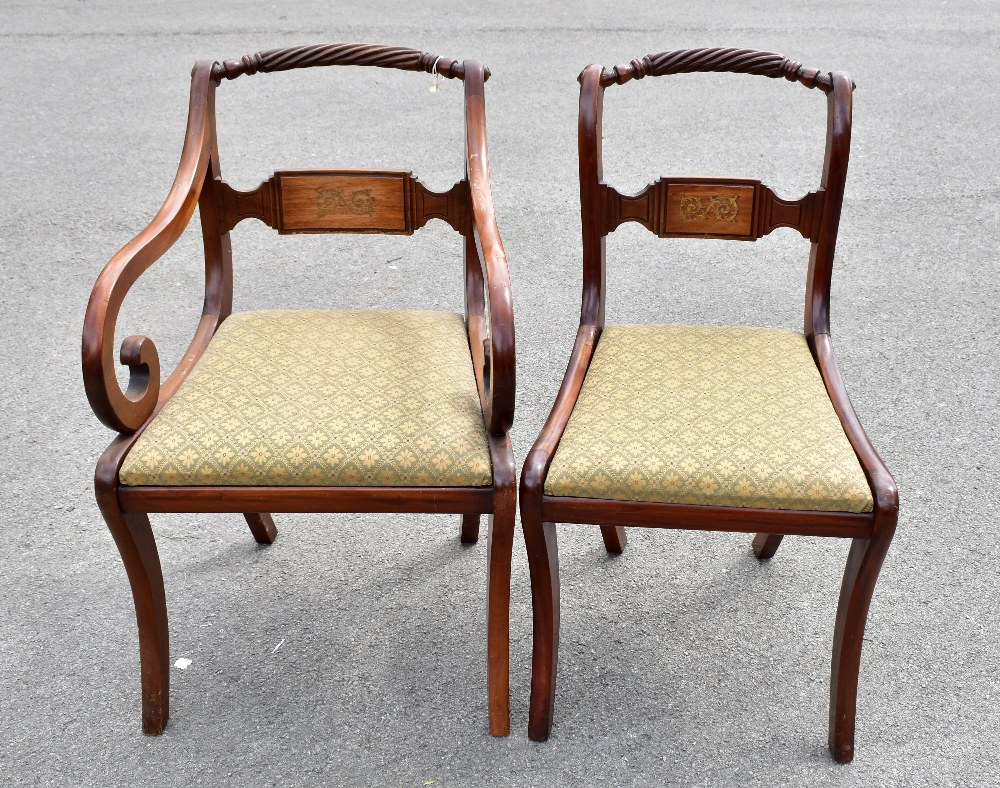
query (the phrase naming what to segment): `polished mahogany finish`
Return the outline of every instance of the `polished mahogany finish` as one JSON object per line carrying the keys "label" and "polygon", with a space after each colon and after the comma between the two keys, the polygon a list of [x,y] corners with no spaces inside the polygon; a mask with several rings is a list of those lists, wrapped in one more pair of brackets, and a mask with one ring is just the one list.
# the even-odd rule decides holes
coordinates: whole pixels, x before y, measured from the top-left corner
{"label": "polished mahogany finish", "polygon": [[433,218],[441,219],[461,233],[466,224],[469,205],[467,181],[460,181],[446,192],[435,192],[428,189],[408,172],[353,170],[304,170],[278,172],[248,193],[236,190],[223,181],[218,182],[222,226],[228,231],[244,219],[255,218],[283,234],[308,233],[370,233],[411,235]]}
{"label": "polished mahogany finish", "polygon": [[[625,547],[624,526],[754,532],[753,551],[761,560],[773,557],[784,535],[828,536],[853,539],[834,628],[829,744],[835,760],[846,763],[853,758],[856,695],[862,638],[872,592],[897,523],[898,495],[894,481],[871,444],[851,406],[835,360],[829,334],[830,281],[849,158],[853,82],[844,74],[807,68],[776,53],[717,48],[664,52],[610,68],[590,64],[580,75],[579,158],[583,239],[583,290],[580,326],[564,380],[546,423],[526,459],[521,476],[521,515],[531,575],[534,624],[529,736],[538,741],[549,736],[554,706],[559,623],[559,588],[556,522],[598,524],[607,550],[620,553]],[[605,236],[626,221],[637,222],[659,236],[754,240],[779,227],[790,227],[810,241],[803,331],[835,410],[863,468],[873,494],[873,513],[813,512],[686,505],[549,496],[544,493],[546,474],[577,400],[605,323],[606,285]],[[604,182],[602,166],[602,121],[604,89],[640,78],[700,71],[734,72],[786,79],[826,93],[828,118],[825,159],[819,188],[794,201],[778,198],[772,190],[755,180],[708,178],[662,178],[635,196],[623,195]]]}
{"label": "polished mahogany finish", "polygon": [[641,79],[647,76],[663,76],[683,73],[712,72],[739,73],[786,79],[799,82],[809,88],[817,87],[827,93],[832,89],[832,81],[829,74],[813,68],[808,68],[777,53],[735,48],[702,48],[698,49],[667,51],[648,55],[639,60],[633,60],[626,64],[602,70],[599,80],[600,87],[604,88],[614,84],[624,84],[633,79]]}
{"label": "polished mahogany finish", "polygon": [[795,201],[782,199],[760,181],[711,178],[661,178],[636,195],[623,195],[612,187],[600,183],[599,194],[604,234],[610,233],[624,222],[638,222],[659,237],[715,238],[754,241],[780,227],[790,227],[809,240],[817,240],[823,201],[823,192],[811,192]]}
{"label": "polished mahogany finish", "polygon": [[[151,223],[113,257],[96,281],[85,316],[82,353],[84,385],[93,410],[103,423],[120,433],[98,461],[95,482],[97,501],[119,548],[132,588],[139,631],[144,733],[161,734],[167,722],[169,709],[169,657],[167,619],[163,580],[148,512],[242,512],[257,542],[270,545],[278,535],[270,512],[420,512],[461,514],[461,542],[476,542],[480,515],[489,515],[487,599],[488,698],[491,734],[509,734],[508,635],[510,570],[516,501],[516,471],[508,432],[513,421],[515,384],[514,322],[507,260],[495,218],[490,186],[484,89],[489,73],[478,61],[460,62],[409,49],[351,44],[335,44],[267,51],[222,63],[201,60],[194,66],[186,134],[177,175],[163,205]],[[462,488],[324,487],[122,487],[118,471],[129,449],[186,378],[231,310],[233,289],[230,230],[245,218],[257,218],[281,232],[374,232],[411,234],[432,218],[444,220],[463,236],[466,322],[493,469],[491,486]],[[466,176],[445,193],[430,192],[407,172],[359,170],[279,171],[252,192],[239,192],[222,181],[216,132],[215,91],[222,80],[250,74],[326,65],[365,65],[427,72],[464,81]],[[161,382],[159,356],[151,338],[128,336],[121,345],[120,360],[131,372],[126,391],[121,389],[116,376],[115,329],[123,301],[135,281],[178,240],[197,208],[201,214],[206,276],[203,314],[195,335],[177,367]]]}
{"label": "polished mahogany finish", "polygon": [[[268,73],[310,67],[335,65],[369,66],[435,73],[447,78],[465,78],[465,64],[454,59],[439,57],[429,53],[407,48],[365,44],[339,43],[302,46],[270,50],[243,56],[239,61],[229,60],[213,65],[213,77],[217,79],[234,79],[244,74]],[[484,68],[484,79],[489,79],[489,70]]]}

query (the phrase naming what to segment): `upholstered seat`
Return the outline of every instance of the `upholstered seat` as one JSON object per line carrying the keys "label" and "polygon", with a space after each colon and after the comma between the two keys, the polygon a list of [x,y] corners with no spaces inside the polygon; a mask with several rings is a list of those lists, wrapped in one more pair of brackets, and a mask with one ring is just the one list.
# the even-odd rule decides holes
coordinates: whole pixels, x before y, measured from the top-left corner
{"label": "upholstered seat", "polygon": [[544,488],[547,495],[736,507],[854,512],[871,512],[874,503],[866,478],[831,403],[803,335],[788,330],[669,325],[621,326],[606,327],[598,344],[579,397],[551,464]]}
{"label": "upholstered seat", "polygon": [[123,485],[396,486],[491,486],[491,462],[463,316],[432,311],[267,311],[235,314],[223,323],[189,377],[139,438],[119,471]]}

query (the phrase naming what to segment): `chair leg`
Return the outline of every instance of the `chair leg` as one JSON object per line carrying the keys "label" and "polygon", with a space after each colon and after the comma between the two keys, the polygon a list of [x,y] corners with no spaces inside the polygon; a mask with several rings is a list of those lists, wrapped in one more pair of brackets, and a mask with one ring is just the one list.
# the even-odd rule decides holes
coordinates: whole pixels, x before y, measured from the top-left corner
{"label": "chair leg", "polygon": [[140,661],[142,693],[142,731],[148,735],[159,735],[165,730],[169,714],[169,652],[167,610],[160,562],[148,516],[144,513],[122,512],[112,496],[98,494],[98,501],[103,515],[120,552],[132,590],[139,633]]}
{"label": "chair leg", "polygon": [[269,513],[245,513],[244,515],[254,538],[257,543],[269,545],[275,541],[278,533],[272,517]]}
{"label": "chair leg", "polygon": [[[488,519],[487,591],[487,675],[490,733],[494,736],[507,736],[510,731],[509,645],[509,615],[511,564],[517,500],[517,477],[512,446],[509,436],[489,434],[489,445],[493,470],[494,508]],[[473,526],[478,536],[479,515],[467,515],[463,517],[462,538],[466,542],[467,526]]]}
{"label": "chair leg", "polygon": [[834,759],[842,764],[853,761],[858,678],[863,638],[870,602],[879,573],[893,535],[894,527],[889,527],[868,539],[856,538],[852,542],[843,579],[834,632],[830,694],[829,745]]}
{"label": "chair leg", "polygon": [[488,593],[487,608],[488,694],[490,730],[492,736],[507,736],[510,732],[509,641],[509,612],[511,567],[516,505],[516,488],[512,485],[504,489],[498,489],[496,495],[495,512],[488,517],[488,566],[487,577]]}
{"label": "chair leg", "polygon": [[781,534],[772,534],[763,532],[756,534],[752,542],[752,548],[756,557],[761,560],[766,560],[772,558],[775,554],[783,538]]}
{"label": "chair leg", "polygon": [[480,519],[480,515],[476,514],[463,514],[460,527],[460,541],[464,544],[473,544],[477,542],[479,537]]}
{"label": "chair leg", "polygon": [[558,555],[555,523],[541,521],[540,513],[533,512],[522,503],[522,523],[529,563],[533,610],[533,644],[531,690],[529,710],[529,738],[536,741],[545,741],[549,737],[553,717],[557,668],[560,609]]}
{"label": "chair leg", "polygon": [[620,526],[601,526],[600,529],[607,552],[615,554],[621,554],[624,550],[627,544],[627,535],[624,527]]}

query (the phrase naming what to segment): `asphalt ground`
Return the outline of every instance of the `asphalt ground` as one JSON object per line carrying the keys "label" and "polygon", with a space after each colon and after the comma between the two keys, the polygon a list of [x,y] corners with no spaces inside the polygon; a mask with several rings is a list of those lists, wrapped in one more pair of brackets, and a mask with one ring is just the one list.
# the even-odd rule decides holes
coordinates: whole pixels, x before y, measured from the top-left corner
{"label": "asphalt ground", "polygon": [[[987,785],[1000,783],[998,464],[997,247],[1000,183],[996,81],[1000,4],[979,2],[503,3],[81,3],[1,3],[0,218],[0,435],[5,456],[0,473],[0,785],[374,785],[384,786],[590,785]],[[238,515],[162,515],[153,517],[166,583],[173,655],[193,662],[172,672],[171,721],[163,737],[140,733],[137,638],[126,574],[92,497],[93,464],[113,435],[90,413],[81,382],[78,345],[88,293],[102,265],[154,215],[173,177],[182,141],[191,64],[280,46],[333,41],[381,42],[485,61],[494,71],[487,88],[493,191],[513,281],[518,347],[518,402],[513,439],[519,464],[544,420],[568,360],[578,318],[581,273],[576,148],[577,73],[590,61],[611,65],[664,49],[725,45],[775,50],[813,66],[849,71],[857,81],[852,159],[835,270],[832,317],[835,343],[854,406],[900,485],[900,525],[875,594],[864,648],[855,764],[836,766],[826,748],[829,659],[835,606],[847,543],[815,538],[786,539],[774,561],[758,566],[745,535],[632,530],[625,555],[608,558],[595,527],[560,526],[563,613],[555,727],[547,744],[526,739],[531,617],[523,539],[515,540],[511,616],[512,735],[488,736],[485,685],[485,544],[459,546],[457,516],[281,515],[277,543],[259,549]],[[462,100],[457,82],[427,94],[430,76],[354,68],[247,77],[219,88],[222,171],[232,184],[248,189],[283,167],[409,168],[431,188],[449,187],[462,173]],[[644,80],[608,91],[605,118],[605,178],[625,192],[667,174],[756,177],[790,197],[818,186],[826,122],[823,95],[783,82],[723,74]],[[283,237],[249,221],[233,232],[237,308],[462,308],[458,236],[437,221],[411,238],[364,236]],[[679,322],[800,327],[807,243],[788,230],[751,244],[660,240],[631,224],[608,238],[609,322]],[[200,312],[201,250],[196,219],[187,235],[134,287],[118,328],[155,338],[165,370],[176,364]]]}

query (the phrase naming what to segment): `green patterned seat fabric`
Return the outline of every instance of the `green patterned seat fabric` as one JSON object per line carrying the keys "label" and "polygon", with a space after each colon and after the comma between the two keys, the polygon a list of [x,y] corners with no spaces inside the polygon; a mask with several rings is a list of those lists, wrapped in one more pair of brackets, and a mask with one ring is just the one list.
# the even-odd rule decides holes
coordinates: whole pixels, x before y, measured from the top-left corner
{"label": "green patterned seat fabric", "polygon": [[547,495],[700,505],[801,510],[870,512],[874,503],[866,477],[833,408],[803,335],[787,330],[670,325],[623,326],[606,327],[599,342],[576,405],[551,464],[544,488]]}
{"label": "green patterned seat fabric", "polygon": [[224,322],[185,382],[138,439],[120,470],[123,485],[358,486],[491,486],[491,462],[463,316],[439,311],[342,311],[267,311],[235,314]]}

